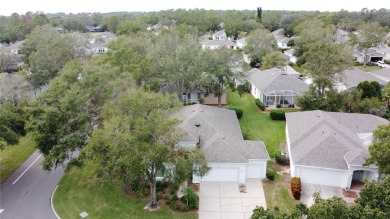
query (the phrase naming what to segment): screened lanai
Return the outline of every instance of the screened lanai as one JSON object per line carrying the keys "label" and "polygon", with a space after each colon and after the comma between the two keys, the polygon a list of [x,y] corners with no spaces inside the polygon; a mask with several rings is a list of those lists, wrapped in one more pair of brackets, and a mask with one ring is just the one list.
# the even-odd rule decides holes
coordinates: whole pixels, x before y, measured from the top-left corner
{"label": "screened lanai", "polygon": [[279,104],[283,107],[287,107],[291,106],[293,107],[295,105],[297,97],[301,94],[300,93],[296,91],[288,90],[281,90],[279,91],[271,91],[263,93],[263,104],[264,102],[266,106],[276,105]]}

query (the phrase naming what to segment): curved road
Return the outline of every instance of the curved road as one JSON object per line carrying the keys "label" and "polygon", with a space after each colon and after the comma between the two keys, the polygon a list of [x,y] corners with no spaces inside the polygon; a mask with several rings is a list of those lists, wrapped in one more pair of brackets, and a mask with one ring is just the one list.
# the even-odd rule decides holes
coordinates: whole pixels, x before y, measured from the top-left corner
{"label": "curved road", "polygon": [[55,188],[64,174],[64,171],[62,167],[58,167],[58,168],[49,172],[42,170],[41,164],[43,157],[37,150],[0,186],[0,219],[27,219],[25,218],[33,219],[55,219],[56,217],[51,208],[51,196]]}

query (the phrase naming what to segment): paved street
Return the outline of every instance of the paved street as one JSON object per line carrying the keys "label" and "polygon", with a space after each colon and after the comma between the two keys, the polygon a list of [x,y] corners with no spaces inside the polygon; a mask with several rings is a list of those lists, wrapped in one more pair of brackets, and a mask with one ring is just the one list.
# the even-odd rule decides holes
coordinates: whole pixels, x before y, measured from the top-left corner
{"label": "paved street", "polygon": [[58,168],[50,172],[43,171],[40,164],[42,162],[43,158],[37,150],[0,186],[0,219],[16,219],[14,218],[22,219],[26,218],[33,219],[47,219],[56,218],[56,217],[51,208],[51,196],[58,183],[64,174],[63,168]]}

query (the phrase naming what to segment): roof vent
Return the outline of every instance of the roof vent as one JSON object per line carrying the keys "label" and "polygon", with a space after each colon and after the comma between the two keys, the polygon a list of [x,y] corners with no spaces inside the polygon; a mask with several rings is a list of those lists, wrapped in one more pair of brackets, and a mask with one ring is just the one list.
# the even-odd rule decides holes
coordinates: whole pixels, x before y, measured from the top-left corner
{"label": "roof vent", "polygon": [[195,125],[196,127],[200,127],[200,123],[198,122],[196,122]]}
{"label": "roof vent", "polygon": [[203,112],[203,109],[201,107],[200,111]]}
{"label": "roof vent", "polygon": [[221,138],[221,139],[225,139],[225,137],[222,133]]}

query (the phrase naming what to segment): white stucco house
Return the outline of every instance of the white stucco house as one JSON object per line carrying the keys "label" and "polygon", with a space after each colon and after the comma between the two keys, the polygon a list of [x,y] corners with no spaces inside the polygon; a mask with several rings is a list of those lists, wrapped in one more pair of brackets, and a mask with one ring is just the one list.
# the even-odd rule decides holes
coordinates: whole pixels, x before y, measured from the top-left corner
{"label": "white stucco house", "polygon": [[212,34],[212,40],[231,40],[230,37],[227,37],[225,30],[220,30],[222,31],[218,31]]}
{"label": "white stucco house", "polygon": [[284,31],[283,27],[272,32],[279,48],[285,49],[292,48],[287,45],[290,40],[292,40],[293,39],[285,36],[284,35]]}
{"label": "white stucco house", "polygon": [[108,51],[109,49],[108,47],[109,43],[117,39],[117,37],[114,33],[108,32],[103,32],[90,39],[90,50],[91,52],[96,54],[100,53],[104,53]]}
{"label": "white stucco house", "polygon": [[218,49],[224,47],[231,49],[236,49],[236,44],[233,42],[227,39],[222,39],[224,40],[205,40],[202,44],[202,49]]}
{"label": "white stucco house", "polygon": [[236,47],[239,49],[243,49],[247,44],[246,38],[245,37],[237,40],[236,41]]}
{"label": "white stucco house", "polygon": [[223,181],[245,183],[247,179],[251,178],[260,179],[265,178],[267,162],[270,158],[265,147],[263,142],[259,141],[252,141],[244,140],[241,131],[235,112],[231,110],[199,104],[194,105],[185,106],[176,113],[177,118],[181,120],[180,127],[188,134],[178,143],[186,147],[199,147],[204,153],[209,166],[211,169],[205,177],[193,176],[193,182],[198,183],[204,181]]}
{"label": "white stucco house", "polygon": [[283,52],[286,56],[288,56],[290,64],[291,63],[296,63],[297,61],[297,57],[295,56],[294,55],[295,50],[294,49],[290,49]]}
{"label": "white stucco house", "polygon": [[247,74],[248,76],[247,80],[251,85],[251,93],[256,99],[260,99],[266,106],[276,105],[278,104],[290,106],[296,104],[296,100],[299,95],[308,90],[309,86],[304,82],[298,78],[300,76],[294,71],[287,71],[286,68],[282,69],[274,68],[263,71],[255,68],[250,70]]}
{"label": "white stucco house", "polygon": [[362,166],[369,154],[368,149],[371,143],[373,137],[372,132],[380,125],[386,125],[390,122],[385,119],[369,114],[343,113],[335,112],[326,112],[317,110],[302,112],[286,113],[286,131],[287,145],[290,158],[291,176],[301,178],[302,183],[306,183],[339,187],[348,190],[351,188],[353,181],[373,180],[378,181],[380,177],[376,166]]}

